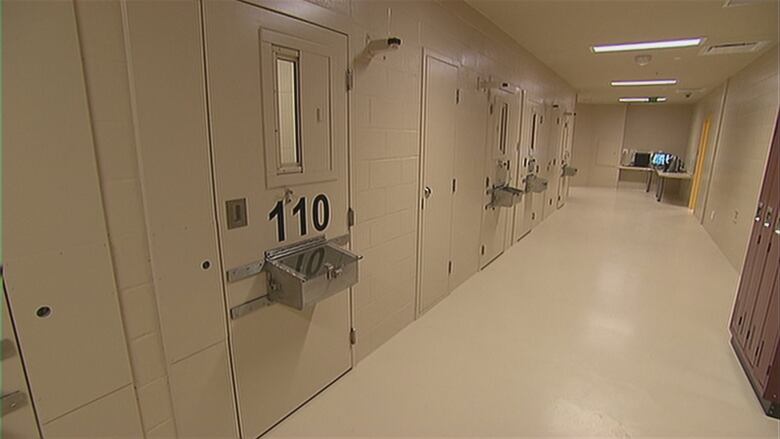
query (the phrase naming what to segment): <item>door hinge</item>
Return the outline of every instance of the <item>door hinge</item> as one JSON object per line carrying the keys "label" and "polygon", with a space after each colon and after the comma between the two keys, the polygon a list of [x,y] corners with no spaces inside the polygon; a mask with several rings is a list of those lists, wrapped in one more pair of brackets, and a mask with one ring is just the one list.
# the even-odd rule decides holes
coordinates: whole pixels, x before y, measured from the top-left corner
{"label": "door hinge", "polygon": [[452,261],[449,261],[448,264],[448,274],[451,274],[452,272]]}
{"label": "door hinge", "polygon": [[452,193],[455,193],[456,191],[456,179],[452,179]]}
{"label": "door hinge", "polygon": [[456,104],[459,104],[460,102],[460,97],[461,91],[460,89],[456,89]]}
{"label": "door hinge", "polygon": [[350,343],[351,345],[355,345],[357,340],[356,332],[357,331],[353,328],[350,329],[349,337]]}
{"label": "door hinge", "polygon": [[347,91],[351,91],[353,89],[354,85],[354,75],[352,70],[351,69],[347,69],[346,74],[346,83]]}
{"label": "door hinge", "polygon": [[355,225],[355,211],[350,207],[349,206],[347,213],[347,222],[348,227],[351,227]]}

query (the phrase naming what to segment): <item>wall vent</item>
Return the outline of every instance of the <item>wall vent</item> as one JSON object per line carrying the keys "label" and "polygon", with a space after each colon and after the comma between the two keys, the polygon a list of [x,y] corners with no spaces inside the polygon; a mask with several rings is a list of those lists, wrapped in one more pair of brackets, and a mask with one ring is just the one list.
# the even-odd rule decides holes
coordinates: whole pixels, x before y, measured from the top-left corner
{"label": "wall vent", "polygon": [[749,42],[731,42],[712,45],[704,47],[700,52],[700,55],[723,55],[739,53],[750,53],[759,51],[767,45],[769,41],[753,41]]}

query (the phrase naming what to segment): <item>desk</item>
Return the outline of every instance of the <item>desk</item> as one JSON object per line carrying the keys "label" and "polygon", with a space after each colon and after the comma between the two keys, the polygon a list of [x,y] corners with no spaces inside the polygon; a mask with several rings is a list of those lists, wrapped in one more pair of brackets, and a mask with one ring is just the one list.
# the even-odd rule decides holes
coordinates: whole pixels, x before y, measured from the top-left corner
{"label": "desk", "polygon": [[[655,170],[655,174],[659,177],[659,180],[656,189],[656,199],[659,203],[662,199],[665,186],[665,182],[667,179],[686,180],[690,180],[692,177],[692,175],[684,172],[666,172],[658,170]],[[649,190],[651,176],[648,180],[647,192]]]}
{"label": "desk", "polygon": [[[646,192],[649,192],[650,187],[653,173],[655,173],[655,169],[648,167],[623,166],[618,166],[619,172],[626,171],[630,171],[643,172],[648,174],[647,179],[646,188]],[[618,181],[621,179],[618,177]]]}

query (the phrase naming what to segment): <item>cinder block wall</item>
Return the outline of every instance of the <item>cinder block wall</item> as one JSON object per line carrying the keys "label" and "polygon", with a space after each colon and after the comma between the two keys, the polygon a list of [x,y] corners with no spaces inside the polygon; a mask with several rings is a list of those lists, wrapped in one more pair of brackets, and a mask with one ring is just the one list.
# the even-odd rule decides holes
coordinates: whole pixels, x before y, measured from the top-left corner
{"label": "cinder block wall", "polygon": [[91,118],[94,144],[114,271],[139,407],[144,431],[150,435],[175,435],[168,381],[168,373],[161,339],[149,250],[134,131],[121,8],[119,1],[75,0],[75,9],[83,62],[88,104]]}

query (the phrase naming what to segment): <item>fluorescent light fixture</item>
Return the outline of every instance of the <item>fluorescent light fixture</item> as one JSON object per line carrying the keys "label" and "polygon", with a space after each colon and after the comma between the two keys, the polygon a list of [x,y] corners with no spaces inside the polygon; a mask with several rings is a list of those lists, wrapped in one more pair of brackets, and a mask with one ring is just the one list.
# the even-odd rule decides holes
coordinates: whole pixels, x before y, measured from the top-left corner
{"label": "fluorescent light fixture", "polygon": [[700,37],[683,39],[658,41],[644,42],[627,43],[600,45],[592,46],[591,50],[595,53],[647,50],[656,49],[679,48],[697,46],[701,44],[704,39]]}
{"label": "fluorescent light fixture", "polygon": [[675,79],[656,79],[654,80],[619,80],[611,81],[611,86],[615,87],[620,86],[647,86],[670,85],[675,85],[678,81]]}
{"label": "fluorescent light fixture", "polygon": [[649,103],[664,102],[668,99],[665,97],[621,97],[618,102],[625,103]]}

